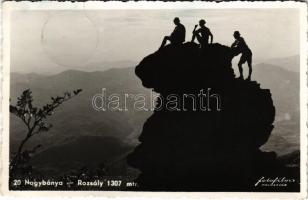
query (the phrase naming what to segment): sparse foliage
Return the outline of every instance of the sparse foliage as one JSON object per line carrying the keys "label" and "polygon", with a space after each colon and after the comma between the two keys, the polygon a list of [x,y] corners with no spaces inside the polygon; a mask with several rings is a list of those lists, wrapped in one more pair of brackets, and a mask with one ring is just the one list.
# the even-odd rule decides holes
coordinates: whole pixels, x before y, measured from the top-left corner
{"label": "sparse foliage", "polygon": [[45,132],[49,131],[52,125],[47,122],[48,117],[54,114],[54,110],[66,101],[67,101],[79,94],[83,89],[78,89],[73,91],[73,93],[69,92],[65,92],[63,96],[51,97],[51,102],[40,108],[33,106],[33,98],[31,90],[27,88],[21,95],[18,99],[16,105],[10,105],[10,112],[20,118],[27,128],[27,132],[24,138],[19,145],[17,152],[14,153],[12,158],[10,162],[10,175],[12,175],[17,171],[15,170],[20,170],[24,173],[29,173],[31,170],[31,166],[26,165],[30,160],[32,154],[36,152],[42,145],[37,145],[30,150],[24,148],[27,141],[35,135]]}

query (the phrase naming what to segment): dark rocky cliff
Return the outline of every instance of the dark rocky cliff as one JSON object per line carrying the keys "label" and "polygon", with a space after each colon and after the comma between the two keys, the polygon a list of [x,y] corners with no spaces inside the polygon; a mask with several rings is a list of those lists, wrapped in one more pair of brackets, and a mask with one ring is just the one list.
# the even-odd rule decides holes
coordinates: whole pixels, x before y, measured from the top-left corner
{"label": "dark rocky cliff", "polygon": [[[272,176],[283,170],[276,161],[276,154],[272,152],[263,152],[259,149],[268,139],[271,133],[275,116],[275,110],[270,91],[266,89],[261,89],[258,82],[236,79],[231,65],[232,53],[230,48],[219,44],[212,44],[206,49],[201,49],[194,43],[186,43],[180,46],[167,46],[144,58],[136,68],[135,73],[142,81],[144,87],[151,88],[160,95],[154,114],[146,121],[139,139],[141,143],[127,158],[128,163],[142,172],[137,180],[141,190],[183,191],[248,191],[259,190],[253,185],[263,176]],[[170,103],[170,99],[177,100],[178,104]],[[204,91],[203,100],[201,101],[200,91]]]}

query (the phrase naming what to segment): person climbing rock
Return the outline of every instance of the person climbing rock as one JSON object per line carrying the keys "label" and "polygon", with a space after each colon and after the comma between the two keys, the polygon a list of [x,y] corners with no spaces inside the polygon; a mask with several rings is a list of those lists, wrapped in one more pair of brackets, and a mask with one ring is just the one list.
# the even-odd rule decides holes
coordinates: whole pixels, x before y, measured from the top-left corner
{"label": "person climbing rock", "polygon": [[171,41],[169,42],[173,45],[177,45],[182,44],[185,40],[185,38],[186,30],[184,25],[180,23],[180,19],[177,17],[175,18],[174,19],[174,23],[176,26],[174,30],[171,34],[170,36],[165,36],[162,43],[160,48],[164,47],[166,45],[167,41]]}
{"label": "person climbing rock", "polygon": [[231,46],[232,49],[234,53],[234,56],[237,56],[238,54],[242,54],[238,64],[240,75],[239,79],[243,79],[243,70],[242,65],[246,62],[247,62],[249,69],[249,74],[247,80],[251,80],[252,70],[252,53],[250,49],[246,43],[243,37],[242,38],[239,31],[235,31],[233,35],[235,39],[235,41]]}
{"label": "person climbing rock", "polygon": [[192,41],[190,42],[194,42],[194,41],[196,37],[198,41],[202,48],[206,47],[209,43],[209,37],[210,39],[210,44],[212,44],[213,40],[213,36],[210,30],[210,29],[205,26],[206,23],[205,20],[201,19],[199,22],[199,24],[200,28],[197,30],[195,29],[199,26],[197,25],[195,25],[195,27],[193,31]]}

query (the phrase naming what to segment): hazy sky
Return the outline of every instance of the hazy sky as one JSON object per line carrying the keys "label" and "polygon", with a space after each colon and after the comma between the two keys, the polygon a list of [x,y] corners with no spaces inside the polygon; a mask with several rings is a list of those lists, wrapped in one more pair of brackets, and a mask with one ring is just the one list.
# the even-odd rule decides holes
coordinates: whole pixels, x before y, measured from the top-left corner
{"label": "hazy sky", "polygon": [[137,63],[145,56],[155,51],[160,45],[164,35],[169,35],[174,28],[173,18],[178,16],[186,27],[187,34],[186,41],[190,40],[193,27],[201,18],[205,19],[214,36],[214,41],[226,45],[230,45],[234,39],[232,35],[235,30],[239,30],[253,52],[253,61],[258,62],[273,58],[287,57],[299,54],[299,13],[297,9],[210,9],[206,10],[116,10],[84,11],[13,11],[11,18],[11,71],[18,72],[57,73],[69,69],[90,70],[94,66],[98,69],[104,70],[104,62],[123,61],[133,61]]}

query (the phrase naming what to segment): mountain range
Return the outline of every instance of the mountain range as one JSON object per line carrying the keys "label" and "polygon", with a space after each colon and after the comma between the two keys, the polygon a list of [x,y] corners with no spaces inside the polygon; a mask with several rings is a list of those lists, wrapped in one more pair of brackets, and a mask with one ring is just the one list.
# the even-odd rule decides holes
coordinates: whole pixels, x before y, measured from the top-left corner
{"label": "mountain range", "polygon": [[[92,106],[92,99],[94,95],[101,93],[102,88],[106,88],[107,94],[118,94],[122,97],[125,93],[130,94],[144,94],[149,102],[151,91],[143,87],[140,80],[136,76],[132,67],[127,68],[115,68],[104,71],[87,72],[74,70],[70,70],[54,75],[41,75],[33,73],[29,74],[11,73],[11,81],[10,88],[11,104],[15,104],[17,97],[21,94],[23,90],[30,88],[33,92],[34,104],[38,106],[42,106],[50,101],[50,97],[60,95],[65,92],[80,88],[84,90],[78,96],[67,102],[58,108],[55,113],[49,120],[53,125],[52,129],[48,132],[35,137],[29,143],[27,147],[42,143],[43,147],[40,151],[33,159],[37,165],[42,165],[42,163],[55,163],[58,167],[60,163],[66,162],[66,168],[71,168],[70,163],[79,163],[75,165],[90,164],[98,159],[88,159],[87,149],[95,149],[95,158],[102,156],[102,160],[107,160],[111,161],[126,153],[134,147],[138,142],[138,136],[141,132],[144,123],[152,113],[151,111],[140,111],[134,110],[132,102],[128,103],[128,111],[96,111]],[[280,155],[286,154],[299,149],[299,73],[294,70],[287,69],[295,69],[298,64],[292,59],[282,59],[275,65],[263,63],[253,66],[253,78],[260,83],[262,88],[270,89],[276,109],[276,114],[275,127],[269,140],[263,149],[269,151],[275,151]],[[10,150],[14,153],[20,141],[24,136],[26,129],[18,118],[14,116],[10,116]],[[117,152],[110,157],[101,152]],[[284,68],[280,67],[280,63],[284,63]],[[94,143],[82,141],[97,141]],[[67,152],[65,149],[71,149]],[[119,148],[118,152],[115,147]],[[62,154],[65,150],[66,154]]]}
{"label": "mountain range", "polygon": [[283,58],[274,58],[267,60],[266,61],[267,64],[275,65],[280,67],[289,71],[295,72],[299,72],[300,70],[300,56],[298,55],[294,55],[289,57]]}

